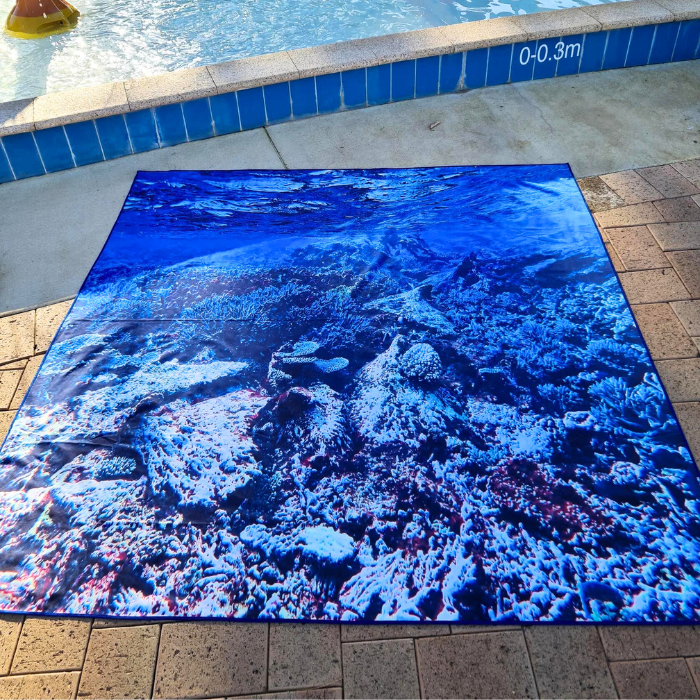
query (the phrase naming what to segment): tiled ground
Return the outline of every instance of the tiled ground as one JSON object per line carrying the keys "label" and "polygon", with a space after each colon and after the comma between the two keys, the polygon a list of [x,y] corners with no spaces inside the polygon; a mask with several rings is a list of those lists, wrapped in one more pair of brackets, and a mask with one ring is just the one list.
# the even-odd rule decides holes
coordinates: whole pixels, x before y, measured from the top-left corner
{"label": "tiled ground", "polygon": [[[0,616],[0,698],[247,697],[292,698],[454,697],[491,698],[525,697],[596,698],[700,698],[700,627],[607,627],[577,626],[484,627],[468,626],[360,626],[189,622],[133,625],[94,620],[41,619]],[[588,178],[580,182],[696,458],[700,462],[700,159],[663,166]],[[0,318],[0,436],[5,432],[70,302]]]}

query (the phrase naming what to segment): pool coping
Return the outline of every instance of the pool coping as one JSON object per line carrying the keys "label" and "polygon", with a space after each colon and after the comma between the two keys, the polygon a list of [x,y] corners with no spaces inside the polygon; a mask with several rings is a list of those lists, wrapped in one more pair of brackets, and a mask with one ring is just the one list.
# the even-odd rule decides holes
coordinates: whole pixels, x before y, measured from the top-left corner
{"label": "pool coping", "polygon": [[[319,114],[424,96],[416,86],[415,61],[439,60],[438,76],[453,54],[477,56],[480,49],[496,55],[499,47],[513,47],[507,59],[508,69],[504,79],[489,81],[485,74],[483,85],[468,84],[463,59],[459,81],[448,90],[442,90],[442,84],[428,94],[439,94],[516,81],[509,66],[518,45],[534,49],[554,38],[577,37],[581,45],[587,35],[604,37],[600,65],[583,71],[579,44],[579,62],[574,73],[628,66],[626,55],[621,65],[604,65],[603,56],[608,45],[607,35],[632,32],[636,28],[674,24],[681,26],[692,25],[691,36],[700,35],[700,0],[625,0],[621,2],[476,21],[274,53],[170,72],[154,76],[85,87],[0,104],[0,183],[103,160],[188,141]],[[354,71],[379,70],[388,65],[392,71],[410,70],[413,64],[413,94],[393,94],[393,78],[389,78],[389,99],[370,100],[366,83],[364,100],[345,99]],[[274,97],[276,86],[288,85],[286,100],[291,104],[294,97],[293,86],[300,91],[306,78],[314,79],[315,107],[305,110],[288,109],[271,115],[262,98],[262,118],[243,120],[243,97],[258,111],[257,91]],[[78,137],[68,138],[64,127],[91,123],[97,126],[81,137],[99,141],[101,157],[75,154],[71,146]],[[164,138],[157,117],[170,105],[183,105],[183,129]],[[341,98],[322,111],[318,84],[337,75]],[[205,109],[202,100],[207,101],[206,113],[213,126],[189,130],[188,113]],[[235,115],[220,118],[228,125],[217,129],[215,109],[224,109],[225,96],[235,95]],[[144,138],[143,147],[133,144],[129,124],[138,122],[135,133],[149,128],[152,120],[157,136]],[[108,140],[117,138],[115,128],[129,139],[128,147],[104,147]],[[684,58],[675,57],[675,40],[668,57],[660,62],[700,57],[698,43]],[[35,166],[13,165],[25,151],[33,157],[36,149]],[[543,68],[538,74],[537,62],[533,56],[533,72],[527,80],[555,76]],[[124,127],[105,118],[123,116]],[[651,61],[651,42],[643,65]],[[66,141],[65,153],[53,152]],[[20,134],[33,136],[21,144]],[[632,40],[625,34],[628,47]]]}

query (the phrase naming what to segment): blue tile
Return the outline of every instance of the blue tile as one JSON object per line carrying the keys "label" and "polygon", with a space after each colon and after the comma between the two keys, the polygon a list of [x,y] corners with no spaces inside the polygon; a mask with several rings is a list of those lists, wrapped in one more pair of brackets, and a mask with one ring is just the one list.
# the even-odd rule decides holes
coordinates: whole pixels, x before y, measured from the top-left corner
{"label": "blue tile", "polygon": [[537,41],[529,41],[515,44],[513,50],[510,77],[511,82],[518,82],[531,80],[533,76],[534,63],[536,62],[536,51]]}
{"label": "blue tile", "polygon": [[414,59],[407,61],[403,61],[392,64],[392,83],[391,88],[393,101],[399,101],[408,99],[412,99],[415,95],[415,81],[416,63]]}
{"label": "blue tile", "polygon": [[20,179],[43,174],[45,171],[32,133],[21,133],[3,137],[3,143],[5,151],[14,172],[16,179]]}
{"label": "blue tile", "polygon": [[489,86],[507,83],[509,78],[512,51],[513,45],[505,45],[503,46],[495,46],[489,48],[488,64],[486,80],[486,85]]}
{"label": "blue tile", "polygon": [[438,94],[438,84],[440,65],[440,56],[433,56],[417,59],[416,64],[415,91],[416,97],[422,97],[436,95]]}
{"label": "blue tile", "polygon": [[612,30],[608,32],[608,39],[602,69],[609,69],[622,68],[625,64],[626,58],[632,31],[628,26],[627,28]]}
{"label": "blue tile", "polygon": [[187,140],[192,141],[208,138],[214,135],[213,121],[208,98],[200,98],[200,99],[189,101],[182,103],[182,110],[185,122],[187,134]]}
{"label": "blue tile", "polygon": [[35,131],[34,135],[46,172],[54,172],[75,167],[75,166],[66,135],[62,126]]}
{"label": "blue tile", "polygon": [[607,32],[596,32],[585,35],[579,72],[582,73],[597,71],[601,70],[603,61],[607,36]]}
{"label": "blue tile", "polygon": [[78,123],[66,125],[65,129],[74,158],[77,167],[104,160],[102,149],[99,140],[94,121],[87,121]]}
{"label": "blue tile", "polygon": [[584,38],[582,34],[563,37],[560,45],[557,43],[555,56],[557,59],[557,76],[573,75],[579,73],[579,65],[581,60],[582,48]]}
{"label": "blue tile", "polygon": [[136,153],[145,152],[159,147],[157,132],[153,113],[151,109],[145,109],[125,114],[125,119],[133,150]]}
{"label": "blue tile", "polygon": [[391,99],[391,64],[385,64],[367,68],[367,101],[369,105],[374,105],[388,103]]}
{"label": "blue tile", "polygon": [[633,28],[626,59],[625,67],[647,65],[655,30],[655,25],[638,26]]}
{"label": "blue tile", "polygon": [[9,161],[7,159],[4,149],[0,143],[0,183],[9,182],[14,180],[14,176],[10,167]]}
{"label": "blue tile", "polygon": [[649,64],[663,63],[671,61],[672,56],[680,26],[680,22],[671,22],[657,25],[655,34],[649,58]]}
{"label": "blue tile", "polygon": [[339,73],[323,75],[315,77],[318,109],[319,114],[334,112],[339,110],[341,106],[341,78]]}
{"label": "blue tile", "polygon": [[209,97],[210,106],[216,134],[221,135],[240,131],[241,127],[239,118],[237,97],[235,92],[234,92]]}
{"label": "blue tile", "polygon": [[177,103],[176,104],[166,105],[155,108],[155,117],[160,143],[162,147],[170,146],[186,142],[187,136],[181,104]]}
{"label": "blue tile", "polygon": [[292,112],[289,83],[286,82],[282,83],[270,85],[264,87],[264,92],[267,120],[269,124],[279,123],[290,119]]}
{"label": "blue tile", "polygon": [[263,96],[263,92],[261,87],[256,87],[250,89],[242,90],[237,93],[241,126],[243,130],[256,128],[264,126],[266,117]]}
{"label": "blue tile", "polygon": [[561,43],[561,38],[549,38],[547,39],[541,39],[537,41],[537,48],[533,79],[541,79],[554,77],[556,73],[557,61],[556,56],[560,54]]}
{"label": "blue tile", "polygon": [[486,71],[488,60],[488,48],[484,48],[466,52],[465,61],[465,69],[464,86],[468,89],[483,87],[486,83]]}
{"label": "blue tile", "polygon": [[290,88],[292,104],[292,113],[295,118],[305,117],[317,114],[316,91],[316,85],[313,77],[290,81]]}
{"label": "blue tile", "polygon": [[365,69],[356,69],[342,72],[342,83],[343,103],[346,108],[352,108],[366,105],[366,78]]}
{"label": "blue tile", "polygon": [[698,51],[698,45],[700,41],[700,20],[681,21],[672,60],[675,61],[681,61],[694,59]]}
{"label": "blue tile", "polygon": [[454,92],[460,89],[462,82],[462,72],[465,53],[457,53],[455,54],[447,54],[441,56],[439,90],[440,94]]}
{"label": "blue tile", "polygon": [[126,155],[132,152],[125,121],[123,115],[116,115],[95,120],[95,123],[105,159],[111,159]]}

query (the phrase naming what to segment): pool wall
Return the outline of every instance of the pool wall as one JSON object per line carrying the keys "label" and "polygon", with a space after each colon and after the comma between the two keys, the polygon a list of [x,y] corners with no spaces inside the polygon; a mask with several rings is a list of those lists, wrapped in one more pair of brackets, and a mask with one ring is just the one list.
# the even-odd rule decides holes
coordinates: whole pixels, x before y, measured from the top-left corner
{"label": "pool wall", "polygon": [[631,0],[616,3],[466,23],[254,57],[145,78],[90,87],[0,104],[0,183],[35,176],[141,152],[301,118],[388,103],[515,82],[700,58],[700,0]]}

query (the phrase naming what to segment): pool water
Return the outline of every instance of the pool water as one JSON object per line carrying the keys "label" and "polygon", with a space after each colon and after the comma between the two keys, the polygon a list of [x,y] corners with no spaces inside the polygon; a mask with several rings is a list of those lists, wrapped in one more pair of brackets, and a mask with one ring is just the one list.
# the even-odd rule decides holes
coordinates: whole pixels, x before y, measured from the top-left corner
{"label": "pool water", "polygon": [[[601,0],[144,0],[71,0],[82,13],[77,28],[68,33],[37,40],[20,40],[0,33],[0,102],[85,86],[152,75],[164,72],[272,52],[474,20],[601,3]],[[0,18],[3,23],[15,0],[0,0]]]}

